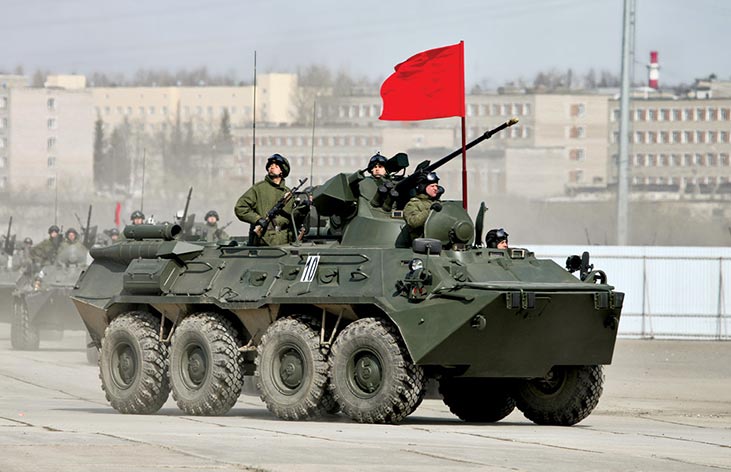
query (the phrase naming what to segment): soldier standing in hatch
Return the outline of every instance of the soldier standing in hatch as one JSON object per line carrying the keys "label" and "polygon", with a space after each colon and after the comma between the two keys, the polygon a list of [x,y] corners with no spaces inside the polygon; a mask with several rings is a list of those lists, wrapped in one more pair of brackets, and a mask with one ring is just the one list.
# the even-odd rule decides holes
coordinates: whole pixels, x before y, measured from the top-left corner
{"label": "soldier standing in hatch", "polygon": [[502,228],[497,229],[492,229],[488,231],[485,237],[485,244],[487,248],[507,249],[509,248],[508,243],[508,233]]}
{"label": "soldier standing in hatch", "polygon": [[219,214],[214,210],[209,210],[205,216],[205,224],[202,230],[203,232],[202,239],[208,242],[210,242],[229,239],[229,235],[222,229],[218,229]]}
{"label": "soldier standing in hatch", "polygon": [[35,246],[30,251],[33,262],[39,266],[47,264],[51,264],[55,262],[62,240],[59,227],[55,225],[51,225],[48,229],[49,238]]}
{"label": "soldier standing in hatch", "polygon": [[61,248],[65,248],[67,246],[76,244],[79,242],[78,237],[78,231],[74,228],[69,228],[65,233],[65,237],[62,243]]}
{"label": "soldier standing in hatch", "polygon": [[370,158],[366,171],[370,173],[370,176],[365,177],[363,171],[359,171],[360,177],[358,189],[360,196],[366,199],[375,208],[382,208],[386,211],[390,211],[393,204],[393,198],[392,191],[394,187],[392,180],[388,173],[386,168],[387,158],[378,153]]}
{"label": "soldier standing in hatch", "polygon": [[[139,225],[143,224],[145,219],[145,215],[139,210],[134,210],[130,216],[131,224],[132,225]],[[118,240],[122,240],[126,239],[126,238],[123,233],[118,235]]]}
{"label": "soldier standing in hatch", "polygon": [[438,185],[439,177],[435,172],[431,172],[422,178],[416,189],[417,195],[411,198],[405,206],[403,211],[404,217],[409,227],[409,232],[411,239],[419,238],[424,236],[424,226],[431,210],[440,211],[442,208],[439,198],[444,190]]}
{"label": "soldier standing in hatch", "polygon": [[266,228],[259,239],[260,244],[271,246],[286,245],[291,241],[290,218],[293,207],[293,198],[288,201],[281,212],[268,223],[266,219],[267,214],[276,204],[282,198],[291,190],[285,186],[285,178],[290,174],[290,165],[286,158],[278,154],[273,154],[266,162],[267,175],[264,180],[258,182],[243,194],[238,200],[235,206],[234,211],[239,220],[250,223],[252,230]]}

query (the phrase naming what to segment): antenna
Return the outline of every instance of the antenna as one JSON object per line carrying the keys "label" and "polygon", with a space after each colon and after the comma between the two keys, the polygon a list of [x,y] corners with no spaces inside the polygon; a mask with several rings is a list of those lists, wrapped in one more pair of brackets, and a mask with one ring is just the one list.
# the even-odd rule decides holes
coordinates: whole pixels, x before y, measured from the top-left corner
{"label": "antenna", "polygon": [[313,99],[312,125],[312,133],[311,152],[310,173],[310,177],[309,179],[312,186],[313,184],[313,169],[314,157],[315,135],[316,113],[316,102],[317,94]]}
{"label": "antenna", "polygon": [[144,211],[144,198],[145,182],[145,178],[146,156],[146,148],[143,148],[142,172],[142,179],[141,198],[140,211]]}
{"label": "antenna", "polygon": [[253,98],[253,104],[252,139],[252,185],[254,185],[256,181],[255,177],[256,159],[255,148],[256,150],[256,98],[257,84],[256,61],[256,49],[254,52],[254,67],[253,71],[254,75]]}

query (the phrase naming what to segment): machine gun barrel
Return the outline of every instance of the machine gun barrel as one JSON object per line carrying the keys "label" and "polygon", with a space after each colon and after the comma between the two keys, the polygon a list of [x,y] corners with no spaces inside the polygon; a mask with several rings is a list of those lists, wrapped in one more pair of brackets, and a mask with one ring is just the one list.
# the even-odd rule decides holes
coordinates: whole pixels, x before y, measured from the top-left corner
{"label": "machine gun barrel", "polygon": [[84,234],[83,245],[88,248],[93,245],[93,241],[91,241],[90,226],[91,217],[92,213],[92,206],[90,203],[88,211],[86,225],[83,229]]}
{"label": "machine gun barrel", "polygon": [[12,256],[14,249],[14,239],[15,238],[11,239],[11,235],[12,223],[13,217],[11,216],[9,220],[8,227],[6,234],[3,250],[8,256]]}
{"label": "machine gun barrel", "polygon": [[[395,190],[401,195],[408,195],[408,190],[414,187],[419,177],[435,170],[462,153],[462,148],[459,148],[435,162],[423,161],[417,168],[415,172],[398,183]],[[519,122],[518,118],[513,117],[495,128],[487,131],[477,138],[466,144],[465,149],[470,149],[483,141],[489,139],[497,133]]]}
{"label": "machine gun barrel", "polygon": [[153,225],[144,224],[140,225],[129,225],[124,228],[124,238],[137,240],[146,239],[156,239],[171,240],[180,234],[182,230],[181,226],[174,224]]}

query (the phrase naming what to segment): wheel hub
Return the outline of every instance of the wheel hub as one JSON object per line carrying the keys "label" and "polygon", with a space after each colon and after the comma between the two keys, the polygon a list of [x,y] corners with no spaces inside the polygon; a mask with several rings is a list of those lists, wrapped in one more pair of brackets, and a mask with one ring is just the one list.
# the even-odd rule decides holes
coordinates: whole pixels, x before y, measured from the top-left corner
{"label": "wheel hub", "polygon": [[127,344],[124,344],[117,347],[115,351],[115,364],[116,380],[120,387],[127,388],[132,384],[136,377],[137,367],[137,361],[135,353],[131,346]]}
{"label": "wheel hub", "polygon": [[280,359],[279,375],[282,382],[287,388],[294,389],[300,386],[304,376],[304,363],[302,358],[297,351],[290,349],[283,353]]}
{"label": "wheel hub", "polygon": [[186,364],[185,368],[187,373],[187,377],[194,386],[200,386],[204,380],[207,372],[207,358],[204,351],[199,346],[195,346],[188,350],[186,357]]}
{"label": "wheel hub", "polygon": [[371,353],[364,353],[355,360],[354,365],[354,377],[357,387],[367,394],[371,394],[377,391],[381,384],[382,378],[382,371],[380,363],[377,357]]}

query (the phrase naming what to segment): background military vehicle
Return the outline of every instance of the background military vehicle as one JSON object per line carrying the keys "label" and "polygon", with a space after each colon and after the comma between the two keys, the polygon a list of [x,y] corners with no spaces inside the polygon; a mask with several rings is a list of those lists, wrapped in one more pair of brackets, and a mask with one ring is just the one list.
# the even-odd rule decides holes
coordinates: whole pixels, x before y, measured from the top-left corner
{"label": "background military vehicle", "polygon": [[[404,223],[399,206],[389,211],[359,202],[358,189],[345,174],[336,176],[314,191],[312,203],[321,216],[337,222],[338,231],[282,247],[253,247],[238,241],[210,243],[175,240],[182,229],[176,225],[126,227],[126,242],[90,251],[94,261],[79,279],[71,295],[94,342],[100,347],[100,378],[109,403],[119,412],[147,414],[159,410],[171,392],[180,409],[190,415],[220,415],[227,412],[239,398],[244,375],[254,374],[265,405],[280,419],[298,420],[340,410],[355,421],[371,423],[398,423],[414,411],[424,397],[426,379],[436,379],[445,403],[461,419],[472,422],[498,422],[517,406],[527,418],[539,424],[572,425],[587,417],[599,401],[603,383],[602,366],[612,360],[623,296],[606,283],[606,274],[589,266],[587,253],[580,261],[581,279],[550,260],[538,260],[527,248],[493,249],[481,247],[481,213],[476,226],[459,202],[443,202],[443,210],[429,214],[424,237],[403,245]],[[415,180],[407,177],[398,184],[399,192],[407,192]],[[511,124],[507,123],[484,134],[480,141]],[[417,171],[432,171],[436,166],[422,163]]]}

